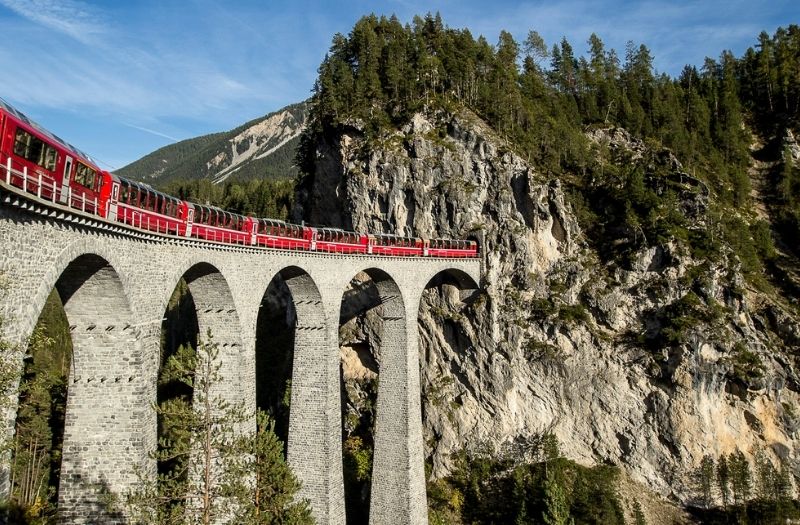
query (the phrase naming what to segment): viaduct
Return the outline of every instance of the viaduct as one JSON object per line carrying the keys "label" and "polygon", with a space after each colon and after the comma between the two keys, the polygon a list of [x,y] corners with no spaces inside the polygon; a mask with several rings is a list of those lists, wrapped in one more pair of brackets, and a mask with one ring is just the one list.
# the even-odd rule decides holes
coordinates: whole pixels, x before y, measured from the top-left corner
{"label": "viaduct", "polygon": [[[441,273],[449,274],[463,290],[478,288],[480,263],[474,260],[385,257],[312,253],[260,249],[155,235],[117,225],[31,197],[22,198],[0,184],[0,272],[7,288],[0,299],[5,336],[11,343],[24,344],[36,324],[48,294],[55,288],[63,300],[73,343],[58,505],[61,523],[124,523],[125,516],[108,516],[102,492],[125,493],[136,481],[136,470],[154,475],[156,466],[150,454],[157,447],[156,398],[162,319],[177,282],[184,278],[194,301],[201,335],[211,330],[220,348],[223,396],[255,411],[255,338],[259,306],[272,279],[279,274],[288,286],[297,315],[287,453],[289,463],[302,483],[300,497],[308,498],[318,524],[345,524],[342,454],[339,341],[338,330],[343,293],[354,276],[363,271],[371,277],[380,295],[384,324],[381,341],[370,522],[376,524],[427,524],[420,397],[417,316],[423,290]],[[0,493],[8,493],[8,464],[3,465]],[[10,411],[2,431],[11,435],[16,407]]]}

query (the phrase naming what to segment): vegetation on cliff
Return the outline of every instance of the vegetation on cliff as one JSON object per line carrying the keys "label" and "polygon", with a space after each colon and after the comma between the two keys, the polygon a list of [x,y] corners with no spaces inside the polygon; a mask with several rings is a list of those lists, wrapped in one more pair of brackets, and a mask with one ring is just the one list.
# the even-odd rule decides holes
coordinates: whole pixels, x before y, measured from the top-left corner
{"label": "vegetation on cliff", "polygon": [[[767,442],[747,404],[768,397],[767,385],[797,393],[797,269],[798,149],[792,134],[799,125],[800,28],[793,26],[758,36],[758,45],[739,58],[727,51],[699,67],[687,66],[676,79],[656,72],[647,46],[628,44],[622,58],[593,34],[582,57],[565,38],[551,48],[532,30],[522,44],[504,31],[495,46],[465,30],[449,29],[436,14],[403,25],[395,18],[368,16],[358,21],[348,35],[336,35],[320,70],[297,162],[304,174],[297,196],[306,208],[335,187],[344,202],[323,212],[344,224],[373,224],[400,232],[415,224],[454,235],[485,233],[486,270],[511,273],[489,283],[487,307],[467,312],[454,331],[433,332],[424,358],[454,377],[454,420],[477,427],[552,419],[581,403],[611,420],[580,428],[608,430],[611,435],[589,432],[581,457],[626,465],[646,458],[649,480],[685,503],[692,497],[680,477],[702,454],[710,428],[697,429],[697,443],[683,443],[686,422],[709,424],[699,405],[708,397],[747,423],[735,428],[752,433],[755,443]],[[533,186],[546,180],[566,191],[582,231],[580,254],[566,249],[548,261],[514,254],[549,241],[548,220],[561,221],[552,200],[543,199]],[[452,489],[439,498],[428,488],[434,511],[450,506],[445,522],[497,523],[497,516],[470,514],[458,476],[476,466],[474,457],[440,482]],[[503,521],[547,520],[558,523],[576,488],[539,477],[526,494],[548,494],[555,510],[525,517],[518,508],[503,515]],[[604,397],[596,404],[575,393],[527,393],[571,380],[570,375],[622,383],[620,398]],[[555,357],[530,364],[531,374],[510,372],[524,346]],[[635,405],[644,420],[619,415],[632,407],[608,406],[608,400],[631,402],[624,394],[642,395]],[[521,400],[533,398],[549,414],[508,416],[525,410]],[[621,421],[653,429],[649,432],[610,430]],[[449,204],[472,207],[440,214],[440,192]],[[771,458],[794,456],[776,440]],[[774,415],[780,426],[792,410],[783,405]],[[441,447],[435,442],[428,447],[441,469]],[[624,364],[585,363],[590,359],[623,360]],[[490,385],[492,379],[504,383],[510,374],[519,385]],[[480,474],[494,480],[509,468]],[[434,442],[444,434],[441,425],[430,433]],[[555,242],[573,245],[562,230]],[[569,510],[575,520],[599,521]],[[487,404],[486,411],[470,406],[464,400]],[[469,347],[470,356],[445,355]],[[475,115],[487,124],[465,125]],[[781,425],[781,440],[795,431]],[[638,524],[643,517],[631,506],[631,516]],[[521,187],[489,188],[509,181]],[[463,429],[453,429],[457,436],[468,439]],[[552,385],[543,375],[557,375]]]}
{"label": "vegetation on cliff", "polygon": [[[725,50],[717,60],[708,58],[701,67],[686,66],[677,79],[654,72],[651,51],[644,45],[627,44],[623,59],[594,33],[589,37],[587,56],[577,56],[571,43],[564,38],[550,49],[534,30],[519,44],[510,33],[502,31],[496,46],[466,30],[447,28],[438,15],[428,15],[404,26],[395,18],[368,16],[358,21],[348,36],[337,34],[320,70],[311,105],[310,121],[298,154],[298,165],[313,178],[315,146],[322,130],[351,125],[375,137],[408,121],[415,112],[443,108],[467,107],[486,120],[525,158],[543,172],[567,182],[587,238],[599,248],[614,247],[609,256],[624,256],[644,244],[654,245],[670,238],[684,239],[698,249],[716,252],[720,237],[737,247],[749,273],[755,274],[773,254],[770,232],[751,212],[750,148],[754,141],[750,128],[767,141],[780,142],[788,128],[799,126],[800,27],[794,26],[758,36],[758,46],[739,58]],[[659,149],[668,147],[686,168],[686,179],[699,181],[696,191],[711,191],[714,196],[708,224],[691,224],[676,210],[676,188],[664,175],[639,164],[629,171],[624,163],[606,161],[610,152],[586,139],[585,130],[592,127],[621,127]],[[791,238],[796,235],[800,188],[798,170],[788,158],[773,181],[780,192],[774,227]],[[661,185],[646,184],[645,178],[661,179]]]}
{"label": "vegetation on cliff", "polygon": [[127,497],[126,504],[135,523],[156,525],[225,523],[246,524],[271,524],[284,523],[298,525],[313,523],[307,500],[293,501],[300,484],[284,461],[283,446],[274,433],[274,423],[266,413],[258,411],[256,433],[246,431],[252,423],[252,414],[247,413],[242,403],[233,403],[225,399],[219,391],[222,381],[219,347],[209,332],[198,344],[196,350],[189,346],[180,346],[176,352],[168,357],[162,371],[160,380],[161,384],[180,383],[190,391],[192,395],[176,396],[164,400],[156,407],[161,431],[158,450],[155,455],[160,467],[157,479],[142,475],[139,483]]}

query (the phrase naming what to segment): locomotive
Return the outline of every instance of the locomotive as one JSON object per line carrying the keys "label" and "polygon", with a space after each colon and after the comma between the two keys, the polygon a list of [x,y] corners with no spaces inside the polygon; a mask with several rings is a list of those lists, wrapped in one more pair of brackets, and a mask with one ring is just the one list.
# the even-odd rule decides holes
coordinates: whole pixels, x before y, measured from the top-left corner
{"label": "locomotive", "polygon": [[426,239],[385,234],[358,233],[335,228],[300,225],[274,219],[252,217],[230,212],[217,207],[185,201],[158,191],[146,184],[126,179],[102,169],[86,154],[34,122],[0,98],[0,181],[15,189],[48,201],[99,217],[104,220],[155,233],[222,243],[279,249],[348,254],[368,254],[382,256],[418,256],[452,258],[478,257],[477,243],[470,240]]}

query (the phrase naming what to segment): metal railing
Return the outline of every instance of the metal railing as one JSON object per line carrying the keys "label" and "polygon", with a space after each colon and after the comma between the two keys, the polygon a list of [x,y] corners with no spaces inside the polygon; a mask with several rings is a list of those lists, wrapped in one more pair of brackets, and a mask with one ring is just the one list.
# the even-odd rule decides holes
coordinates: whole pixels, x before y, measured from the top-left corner
{"label": "metal railing", "polygon": [[3,179],[7,185],[17,187],[26,193],[34,195],[41,199],[48,200],[55,204],[65,201],[68,207],[87,213],[97,214],[99,210],[99,203],[97,197],[87,199],[86,193],[75,194],[69,185],[66,189],[66,200],[64,188],[52,178],[44,175],[40,172],[29,174],[27,166],[23,166],[22,171],[12,167],[12,159],[8,157],[6,163],[0,165],[0,169],[5,171]]}
{"label": "metal railing", "polygon": [[[9,156],[6,163],[0,163],[0,170],[6,172],[0,177],[7,185],[16,187],[41,199],[48,200],[55,204],[65,202],[68,207],[86,213],[98,215],[100,210],[97,196],[87,200],[86,193],[75,194],[71,186],[67,185],[66,189],[53,179],[38,172],[34,175],[30,174],[26,166],[19,170],[13,168],[12,160]],[[257,236],[255,244],[251,244],[251,234],[218,227],[194,223],[190,237],[203,240],[247,246],[253,245],[276,249],[298,250],[311,251],[307,240],[283,240],[275,242],[260,242]],[[119,203],[116,221],[137,228],[161,234],[182,236],[180,231],[183,223],[180,219],[170,220],[158,217],[153,217],[147,213],[124,204]],[[347,247],[334,245],[324,249],[316,248],[317,252],[347,255],[364,253],[380,256],[389,255],[370,252],[369,246],[357,246]],[[448,258],[474,258],[478,256],[468,253],[457,253],[444,256]],[[421,251],[419,254],[403,254],[399,256],[423,256]],[[206,234],[201,237],[200,230]],[[433,257],[442,257],[442,255],[433,255]]]}

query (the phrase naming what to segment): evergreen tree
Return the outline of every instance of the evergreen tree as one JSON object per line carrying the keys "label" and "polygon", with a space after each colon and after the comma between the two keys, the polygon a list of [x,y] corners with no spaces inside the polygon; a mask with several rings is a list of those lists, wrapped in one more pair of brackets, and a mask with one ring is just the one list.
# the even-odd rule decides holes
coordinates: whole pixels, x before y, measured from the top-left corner
{"label": "evergreen tree", "polygon": [[706,455],[702,458],[697,477],[700,489],[701,499],[706,509],[711,508],[714,503],[714,495],[713,493],[714,481],[715,461],[710,455]]}
{"label": "evergreen tree", "polygon": [[750,466],[749,462],[742,452],[738,448],[735,452],[730,454],[728,458],[728,464],[730,472],[731,488],[735,505],[741,505],[747,502],[751,496],[752,483]]}
{"label": "evergreen tree", "polygon": [[717,463],[716,476],[723,507],[727,507],[730,500],[730,487],[731,475],[727,459],[725,455],[722,455],[719,459]]}
{"label": "evergreen tree", "polygon": [[241,480],[246,480],[237,489],[237,516],[235,522],[244,525],[305,525],[314,523],[307,500],[294,501],[295,495],[300,488],[300,484],[283,458],[283,445],[274,432],[275,422],[264,412],[260,411],[257,415],[257,431],[253,439],[246,441],[243,452],[247,459],[242,465],[243,469],[239,474]]}
{"label": "evergreen tree", "polygon": [[569,521],[569,507],[567,504],[566,495],[564,489],[558,480],[555,472],[549,471],[546,477],[544,484],[545,509],[543,513],[543,520],[546,525],[566,525]]}
{"label": "evergreen tree", "polygon": [[217,393],[222,379],[218,346],[209,332],[204,341],[199,341],[197,351],[183,345],[167,360],[162,376],[163,381],[178,381],[193,389],[193,399],[173,398],[159,405],[156,410],[163,419],[164,428],[155,457],[158,461],[170,463],[170,469],[153,480],[142,473],[139,484],[127,497],[128,510],[137,524],[191,524],[232,523],[260,524],[283,523],[300,524],[311,523],[307,502],[293,503],[292,498],[299,486],[283,462],[282,451],[272,431],[272,424],[262,414],[259,418],[260,428],[253,436],[245,431],[251,418],[239,403],[230,403]]}

